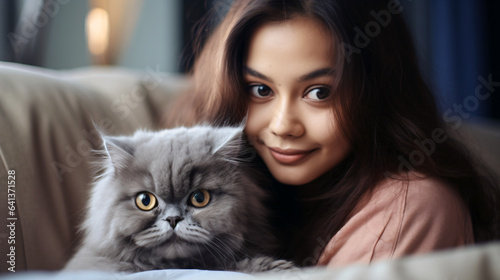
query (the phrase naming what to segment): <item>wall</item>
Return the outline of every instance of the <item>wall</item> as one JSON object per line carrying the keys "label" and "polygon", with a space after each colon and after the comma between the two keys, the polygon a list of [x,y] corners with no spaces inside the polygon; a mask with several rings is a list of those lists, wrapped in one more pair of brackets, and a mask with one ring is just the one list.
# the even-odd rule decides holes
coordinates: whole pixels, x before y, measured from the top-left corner
{"label": "wall", "polygon": [[[180,12],[181,0],[145,0],[143,4],[136,28],[127,47],[123,51],[117,64],[124,67],[142,69],[149,67],[168,72],[176,72],[178,67],[181,41],[181,22],[182,18]],[[87,48],[87,43],[85,37],[85,19],[89,7],[87,1],[75,0],[70,0],[67,4],[61,5],[57,14],[53,17],[47,32],[47,38],[43,66],[56,69],[63,69],[87,66],[92,63]]]}

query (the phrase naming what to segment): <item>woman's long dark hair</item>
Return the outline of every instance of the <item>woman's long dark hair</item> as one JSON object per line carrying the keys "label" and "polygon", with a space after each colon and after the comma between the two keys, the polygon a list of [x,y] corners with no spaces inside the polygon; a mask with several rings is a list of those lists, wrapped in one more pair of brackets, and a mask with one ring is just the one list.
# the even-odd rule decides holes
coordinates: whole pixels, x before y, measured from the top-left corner
{"label": "woman's long dark hair", "polygon": [[315,183],[329,181],[322,186],[323,193],[317,197],[316,208],[309,213],[317,217],[307,224],[307,230],[295,233],[294,240],[303,240],[291,254],[295,260],[302,261],[314,255],[318,237],[326,240],[340,229],[362,196],[387,177],[404,180],[410,172],[440,178],[454,187],[468,206],[472,221],[475,241],[482,242],[498,238],[499,191],[493,181],[474,168],[475,162],[458,141],[454,140],[451,132],[437,110],[433,95],[421,76],[410,33],[400,13],[403,7],[396,5],[397,1],[359,0],[236,0],[228,14],[209,39],[196,61],[193,71],[194,88],[182,96],[177,105],[170,112],[167,122],[170,126],[181,124],[186,125],[207,121],[217,124],[239,124],[246,114],[248,103],[242,71],[250,38],[256,29],[265,23],[283,21],[301,16],[316,20],[329,31],[335,52],[335,62],[338,75],[332,102],[333,113],[352,149],[351,155],[324,180],[320,179]]}

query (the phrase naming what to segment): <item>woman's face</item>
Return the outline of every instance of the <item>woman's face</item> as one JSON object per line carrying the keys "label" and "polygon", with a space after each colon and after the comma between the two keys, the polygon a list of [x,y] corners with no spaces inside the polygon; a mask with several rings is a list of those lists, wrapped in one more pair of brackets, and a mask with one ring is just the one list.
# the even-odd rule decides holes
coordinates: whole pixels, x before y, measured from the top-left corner
{"label": "woman's face", "polygon": [[349,152],[350,146],[342,134],[334,117],[330,100],[332,94],[331,89],[334,82],[335,69],[333,60],[332,39],[316,21],[305,18],[295,18],[283,22],[266,24],[256,30],[251,39],[247,59],[245,63],[244,76],[251,96],[247,124],[245,130],[252,144],[258,152],[275,178],[280,182],[291,185],[300,185],[308,183],[332,169],[344,159]]}

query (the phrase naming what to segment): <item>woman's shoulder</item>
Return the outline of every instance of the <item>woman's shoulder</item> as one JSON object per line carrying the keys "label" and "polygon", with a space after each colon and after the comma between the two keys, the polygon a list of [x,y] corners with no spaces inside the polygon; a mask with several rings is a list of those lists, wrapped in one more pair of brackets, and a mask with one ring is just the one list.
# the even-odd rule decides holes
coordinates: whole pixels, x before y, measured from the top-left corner
{"label": "woman's shoulder", "polygon": [[387,178],[382,181],[370,192],[365,195],[349,217],[345,224],[330,241],[319,260],[319,264],[341,265],[356,262],[368,263],[374,260],[395,258],[406,255],[421,253],[472,243],[472,229],[467,208],[460,196],[451,185],[441,179],[423,176],[419,174],[409,174],[407,180],[392,178]]}
{"label": "woman's shoulder", "polygon": [[362,212],[366,215],[370,212],[381,213],[385,217],[391,217],[391,223],[397,222],[397,226],[398,244],[411,239],[425,238],[428,242],[434,238],[432,246],[445,246],[446,242],[439,244],[447,238],[443,232],[459,232],[464,234],[465,239],[457,242],[462,243],[472,243],[472,229],[467,205],[453,185],[440,178],[425,176],[418,173],[409,173],[407,180],[388,178],[382,181],[361,201],[359,206],[356,210]]}
{"label": "woman's shoulder", "polygon": [[414,216],[434,220],[440,217],[444,218],[449,215],[455,215],[459,209],[461,213],[466,208],[465,204],[459,194],[450,183],[438,178],[425,176],[417,173],[411,173],[405,178],[386,178],[378,183],[375,187],[364,195],[352,213],[350,217],[358,216],[364,213],[384,213],[384,215],[399,215],[406,218]]}
{"label": "woman's shoulder", "polygon": [[441,208],[456,205],[463,206],[463,202],[459,194],[450,183],[435,177],[430,177],[417,173],[411,173],[405,178],[387,178],[381,181],[372,191],[367,193],[363,199],[367,202],[376,203],[385,202],[391,204],[396,200],[405,200],[415,207],[425,206],[425,209],[420,209],[423,211],[430,211],[436,208]]}

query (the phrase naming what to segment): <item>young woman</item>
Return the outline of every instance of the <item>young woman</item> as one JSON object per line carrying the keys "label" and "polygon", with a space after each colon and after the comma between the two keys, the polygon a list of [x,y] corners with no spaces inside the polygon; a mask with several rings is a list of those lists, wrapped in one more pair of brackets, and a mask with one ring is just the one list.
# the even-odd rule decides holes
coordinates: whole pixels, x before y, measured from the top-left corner
{"label": "young woman", "polygon": [[282,229],[283,256],[292,258],[300,265],[340,265],[386,259],[491,240],[498,238],[498,212],[499,194],[493,183],[473,168],[475,164],[456,140],[437,111],[432,94],[421,77],[411,39],[401,15],[402,5],[399,1],[351,0],[294,0],[235,0],[227,15],[208,40],[196,61],[193,71],[194,90],[184,94],[171,112],[167,122],[170,126],[208,121],[218,124],[238,124],[247,116],[246,134],[274,180],[275,206],[281,216],[276,220]]}

